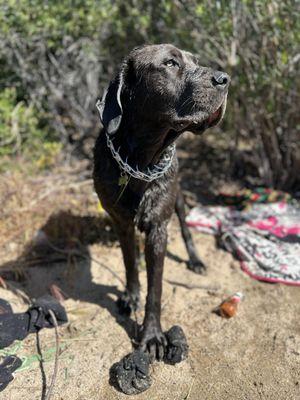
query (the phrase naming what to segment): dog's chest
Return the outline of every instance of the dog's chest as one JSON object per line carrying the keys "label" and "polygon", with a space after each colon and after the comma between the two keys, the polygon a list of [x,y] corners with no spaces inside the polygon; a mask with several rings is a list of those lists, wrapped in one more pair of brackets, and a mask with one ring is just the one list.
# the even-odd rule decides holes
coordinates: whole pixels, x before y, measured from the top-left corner
{"label": "dog's chest", "polygon": [[130,177],[128,184],[120,181],[121,173],[119,167],[112,157],[108,149],[102,136],[97,141],[95,148],[94,178],[95,188],[104,208],[116,221],[134,221],[137,227],[142,231],[148,230],[154,224],[159,224],[170,218],[174,209],[177,189],[177,181],[178,161],[176,155],[173,158],[171,166],[165,174],[160,178],[148,184]]}
{"label": "dog's chest", "polygon": [[160,224],[165,221],[169,220],[174,210],[177,190],[177,175],[178,163],[176,157],[174,157],[174,161],[169,171],[161,178],[151,183],[141,197],[134,219],[136,226],[142,231],[146,231],[150,229],[153,224]]}

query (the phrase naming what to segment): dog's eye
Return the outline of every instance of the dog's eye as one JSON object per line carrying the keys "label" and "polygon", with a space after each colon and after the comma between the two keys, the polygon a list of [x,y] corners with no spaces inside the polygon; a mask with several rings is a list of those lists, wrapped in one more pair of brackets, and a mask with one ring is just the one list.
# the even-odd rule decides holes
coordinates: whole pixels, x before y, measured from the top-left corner
{"label": "dog's eye", "polygon": [[172,67],[170,68],[175,67],[179,67],[179,65],[175,60],[171,59],[167,61],[166,60],[165,65],[168,67]]}

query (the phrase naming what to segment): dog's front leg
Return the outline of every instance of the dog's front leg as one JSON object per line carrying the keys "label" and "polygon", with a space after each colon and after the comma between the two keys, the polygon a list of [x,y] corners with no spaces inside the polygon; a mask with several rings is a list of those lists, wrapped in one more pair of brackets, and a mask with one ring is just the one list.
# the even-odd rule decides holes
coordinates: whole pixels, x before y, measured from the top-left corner
{"label": "dog's front leg", "polygon": [[167,239],[167,223],[163,222],[162,224],[153,225],[146,234],[145,253],[147,272],[147,280],[148,290],[146,304],[145,315],[140,345],[143,351],[148,351],[152,362],[155,358],[162,360],[164,356],[164,352],[167,344],[166,339],[162,331],[160,322],[161,310],[162,281],[164,261],[166,251]]}
{"label": "dog's front leg", "polygon": [[122,223],[115,221],[114,222],[115,229],[118,235],[121,247],[124,262],[126,270],[126,289],[122,296],[117,300],[117,304],[119,308],[120,313],[123,314],[130,315],[132,311],[136,311],[139,306],[140,292],[140,287],[138,273],[138,255],[137,253],[138,249],[135,242],[135,234],[134,225],[128,221],[123,221]]}

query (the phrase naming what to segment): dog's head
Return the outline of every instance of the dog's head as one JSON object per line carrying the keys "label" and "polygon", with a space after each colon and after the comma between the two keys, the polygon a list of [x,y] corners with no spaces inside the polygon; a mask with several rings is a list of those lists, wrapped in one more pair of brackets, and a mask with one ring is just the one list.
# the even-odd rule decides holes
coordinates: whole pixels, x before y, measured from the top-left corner
{"label": "dog's head", "polygon": [[124,61],[115,79],[111,82],[100,103],[100,113],[102,122],[108,133],[112,134],[116,132],[125,116],[128,123],[135,125],[141,122],[174,131],[178,133],[187,130],[197,134],[202,132],[206,129],[215,125],[221,120],[225,112],[227,95],[230,78],[226,73],[201,66],[198,58],[189,52],[183,51],[169,44],[147,45],[134,49]]}

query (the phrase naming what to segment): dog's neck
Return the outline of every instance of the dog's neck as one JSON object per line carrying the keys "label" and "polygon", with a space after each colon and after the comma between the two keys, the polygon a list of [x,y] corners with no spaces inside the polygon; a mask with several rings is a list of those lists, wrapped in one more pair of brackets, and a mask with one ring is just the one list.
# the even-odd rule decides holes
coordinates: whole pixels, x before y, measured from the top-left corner
{"label": "dog's neck", "polygon": [[119,153],[123,160],[127,159],[128,164],[133,168],[138,167],[139,170],[143,170],[158,163],[162,154],[166,149],[177,138],[170,133],[170,129],[150,127],[141,132],[132,127],[121,126],[117,133],[115,134],[114,143],[115,148],[120,149]]}

